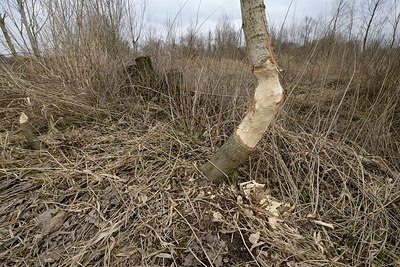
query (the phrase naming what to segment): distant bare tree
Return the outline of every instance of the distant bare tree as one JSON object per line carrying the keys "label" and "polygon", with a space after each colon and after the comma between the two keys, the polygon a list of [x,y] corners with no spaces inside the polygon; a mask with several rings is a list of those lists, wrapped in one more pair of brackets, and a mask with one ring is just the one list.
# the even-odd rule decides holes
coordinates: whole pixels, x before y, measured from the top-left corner
{"label": "distant bare tree", "polygon": [[337,0],[335,5],[335,9],[331,22],[332,25],[331,29],[332,38],[335,39],[337,32],[339,21],[342,15],[347,8],[348,4],[345,0]]}
{"label": "distant bare tree", "polygon": [[312,34],[316,29],[316,25],[317,25],[316,21],[312,17],[306,16],[302,24],[302,28],[300,33],[302,41],[303,41],[303,45],[307,45],[311,40],[312,38]]}
{"label": "distant bare tree", "polygon": [[236,51],[239,46],[240,36],[239,32],[234,28],[234,26],[226,15],[222,17],[221,22],[217,24],[215,31],[215,41],[214,43],[216,51],[219,55],[223,55],[225,56],[232,55]]}
{"label": "distant bare tree", "polygon": [[362,50],[364,51],[366,48],[368,40],[372,26],[372,24],[376,17],[380,8],[383,4],[385,0],[368,0],[366,4],[367,5],[366,7],[368,14],[365,15],[369,16],[367,18],[367,22],[365,31],[362,44]]}
{"label": "distant bare tree", "polygon": [[[19,13],[21,17],[21,22],[24,27],[27,34],[31,47],[32,50],[35,56],[40,56],[40,52],[37,38],[36,37],[37,32],[36,31],[36,23],[35,10],[34,5],[35,7],[36,1],[32,1],[32,8],[30,12],[26,7],[28,2],[21,0],[17,0],[18,10]],[[31,12],[32,12],[31,15],[26,13]]]}
{"label": "distant bare tree", "polygon": [[397,0],[393,0],[393,5],[391,7],[392,12],[389,12],[393,15],[389,17],[389,23],[391,24],[392,28],[392,32],[389,46],[390,48],[394,48],[395,42],[397,41],[398,37],[400,34],[399,30],[400,22],[400,10],[398,4],[399,4]]}
{"label": "distant bare tree", "polygon": [[354,24],[355,6],[355,0],[352,0],[351,4],[352,5],[348,4],[348,12],[346,12],[346,15],[348,23],[347,28],[348,30],[347,37],[348,35],[347,40],[349,41],[353,40],[352,39]]}

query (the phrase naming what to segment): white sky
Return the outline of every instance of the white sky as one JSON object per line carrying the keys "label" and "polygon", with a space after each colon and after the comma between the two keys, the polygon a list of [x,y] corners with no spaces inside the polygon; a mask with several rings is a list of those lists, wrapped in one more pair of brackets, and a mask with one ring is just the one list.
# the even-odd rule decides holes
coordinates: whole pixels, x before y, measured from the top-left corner
{"label": "white sky", "polygon": [[[221,21],[223,16],[227,16],[238,28],[241,26],[240,0],[137,0],[140,1],[147,1],[146,16],[146,21],[145,25],[150,27],[160,33],[166,32],[168,21],[174,21],[174,25],[178,31],[185,32],[190,24],[197,25],[196,29],[204,33],[210,30],[214,31],[216,25]],[[286,23],[289,24],[293,21],[298,21],[307,16],[316,18],[320,16],[325,17],[331,17],[335,7],[336,0],[265,0],[267,11],[267,16],[270,26],[280,26],[289,8],[289,12]],[[359,3],[367,0],[346,0],[350,2],[355,1]],[[4,51],[4,47],[0,44],[0,53]],[[3,11],[0,4],[0,12]],[[0,38],[4,38],[1,33]]]}
{"label": "white sky", "polygon": [[[241,23],[240,6],[240,0],[148,0],[148,5],[147,10],[149,17],[149,21],[156,29],[165,26],[167,19],[173,20],[177,16],[176,24],[180,28],[185,28],[192,23],[196,23],[197,17],[199,22],[197,25],[203,24],[201,30],[205,32],[209,29],[213,29],[223,15],[227,15],[238,27]],[[315,17],[329,15],[333,7],[335,0],[265,0],[267,8],[267,14],[270,24],[277,25],[281,24],[287,12],[291,2],[293,2],[290,8],[288,19],[290,21],[303,18],[305,16]]]}

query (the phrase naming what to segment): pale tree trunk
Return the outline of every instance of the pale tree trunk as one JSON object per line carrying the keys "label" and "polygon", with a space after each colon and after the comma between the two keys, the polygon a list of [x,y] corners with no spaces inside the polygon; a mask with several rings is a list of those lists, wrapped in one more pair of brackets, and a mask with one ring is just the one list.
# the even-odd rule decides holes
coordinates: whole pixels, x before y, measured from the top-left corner
{"label": "pale tree trunk", "polygon": [[2,14],[1,16],[0,14],[0,27],[6,41],[8,47],[10,51],[14,58],[14,59],[18,57],[18,55],[15,48],[14,44],[13,44],[7,28],[6,25],[5,20],[6,14]]}
{"label": "pale tree trunk", "polygon": [[284,91],[280,83],[278,68],[273,51],[267,25],[265,14],[265,6],[262,0],[241,0],[241,5],[243,28],[246,40],[248,55],[252,65],[253,71],[258,81],[254,96],[246,115],[231,137],[216,152],[208,162],[200,167],[200,171],[210,180],[216,183],[228,180],[230,175],[235,172],[237,168],[248,160],[248,156],[254,151],[257,144],[264,134],[284,100]]}
{"label": "pale tree trunk", "polygon": [[[33,26],[32,21],[29,22],[27,18],[26,11],[24,7],[24,1],[22,0],[17,0],[18,8],[21,17],[21,21],[24,26],[27,33],[32,50],[35,56],[38,57],[40,56],[40,53],[37,40],[34,31],[35,30]],[[32,18],[33,21],[37,18]]]}

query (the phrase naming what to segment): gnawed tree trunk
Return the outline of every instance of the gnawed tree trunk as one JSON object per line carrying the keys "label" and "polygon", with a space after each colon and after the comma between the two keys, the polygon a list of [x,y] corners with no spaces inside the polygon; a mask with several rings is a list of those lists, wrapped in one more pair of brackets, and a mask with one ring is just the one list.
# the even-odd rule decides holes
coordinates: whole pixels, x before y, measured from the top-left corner
{"label": "gnawed tree trunk", "polygon": [[249,58],[253,67],[253,71],[258,81],[253,100],[245,117],[233,134],[216,152],[208,162],[199,168],[200,170],[207,178],[216,183],[226,180],[235,170],[247,160],[249,155],[254,151],[257,144],[262,137],[283,102],[284,96],[284,91],[280,83],[278,68],[273,51],[267,25],[265,14],[265,6],[262,0],[241,0],[241,6],[243,26]]}
{"label": "gnawed tree trunk", "polygon": [[34,132],[35,132],[34,128],[32,126],[29,122],[29,118],[28,117],[25,113],[21,113],[20,120],[19,119],[21,131],[22,133],[25,137],[31,149],[36,150],[40,150],[42,146],[40,141],[37,137]]}

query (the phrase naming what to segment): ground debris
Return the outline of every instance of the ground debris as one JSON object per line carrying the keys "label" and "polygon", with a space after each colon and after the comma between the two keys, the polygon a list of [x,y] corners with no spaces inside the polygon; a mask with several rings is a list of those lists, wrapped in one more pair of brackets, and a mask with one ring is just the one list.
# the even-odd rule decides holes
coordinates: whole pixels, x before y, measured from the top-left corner
{"label": "ground debris", "polygon": [[392,169],[373,171],[370,162],[365,161],[365,151],[329,141],[319,145],[323,148],[319,154],[305,153],[305,144],[316,144],[319,139],[307,133],[295,133],[278,125],[273,130],[269,141],[260,149],[276,152],[252,159],[257,167],[245,166],[252,174],[238,173],[239,182],[214,188],[207,183],[198,186],[197,181],[203,178],[196,172],[194,161],[204,158],[204,144],[180,130],[179,126],[155,121],[142,128],[136,120],[123,121],[76,125],[41,135],[48,145],[47,150],[31,151],[21,146],[21,137],[16,134],[2,136],[2,164],[0,185],[0,261],[9,266],[20,266],[23,261],[29,266],[44,264],[51,266],[255,266],[354,266],[366,261],[394,263],[398,258],[396,243],[399,223],[396,201],[398,197],[400,176]]}

